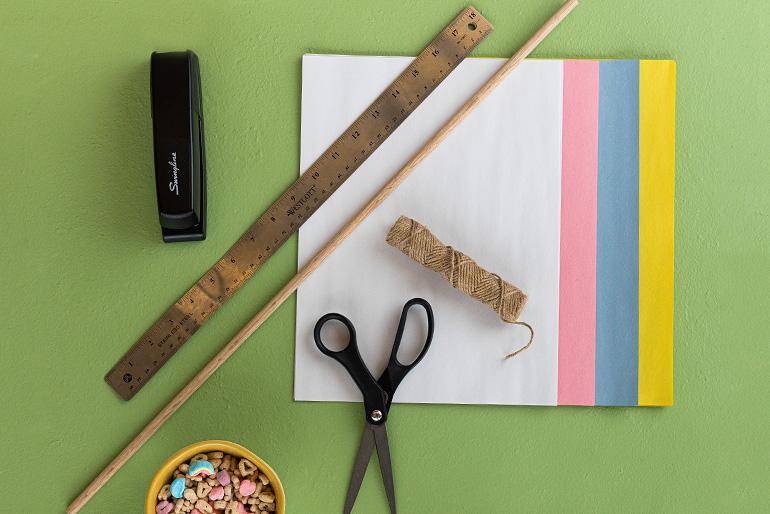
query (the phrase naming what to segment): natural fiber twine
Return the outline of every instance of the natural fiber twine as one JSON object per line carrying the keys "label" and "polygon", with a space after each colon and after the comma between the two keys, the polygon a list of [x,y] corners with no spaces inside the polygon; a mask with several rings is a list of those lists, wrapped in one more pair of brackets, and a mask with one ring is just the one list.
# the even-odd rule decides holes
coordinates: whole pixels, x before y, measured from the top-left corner
{"label": "natural fiber twine", "polygon": [[514,356],[530,346],[534,335],[532,326],[517,320],[527,300],[527,296],[517,287],[505,281],[499,276],[483,269],[470,257],[444,244],[424,226],[412,219],[401,215],[389,232],[386,239],[387,243],[396,248],[418,263],[442,275],[452,286],[493,309],[506,322],[526,326],[530,331],[530,340],[525,346],[506,356],[506,359]]}

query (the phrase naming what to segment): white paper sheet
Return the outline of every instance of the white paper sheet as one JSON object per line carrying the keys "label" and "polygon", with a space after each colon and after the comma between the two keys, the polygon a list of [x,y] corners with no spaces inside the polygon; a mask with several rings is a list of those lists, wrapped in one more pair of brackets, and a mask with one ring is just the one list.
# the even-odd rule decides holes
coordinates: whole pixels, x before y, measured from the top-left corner
{"label": "white paper sheet", "polygon": [[[418,167],[404,184],[346,240],[298,291],[296,325],[295,400],[361,401],[359,392],[341,365],[317,351],[311,334],[317,319],[329,312],[339,312],[350,318],[356,327],[361,353],[376,378],[385,366],[403,303],[414,297],[424,297],[434,306],[436,327],[432,349],[400,386],[395,402],[556,405],[562,98],[562,61],[526,61]],[[498,59],[467,59],[300,229],[299,266],[319,250],[505,61]],[[310,55],[303,58],[301,142],[301,169],[305,170],[408,64],[412,58]],[[527,329],[502,322],[493,311],[450,287],[439,275],[426,270],[384,242],[389,229],[401,213],[427,225],[440,239],[473,257],[481,265],[520,287],[530,298],[521,318],[535,327],[535,340],[530,349],[505,362],[502,357],[528,340]]]}

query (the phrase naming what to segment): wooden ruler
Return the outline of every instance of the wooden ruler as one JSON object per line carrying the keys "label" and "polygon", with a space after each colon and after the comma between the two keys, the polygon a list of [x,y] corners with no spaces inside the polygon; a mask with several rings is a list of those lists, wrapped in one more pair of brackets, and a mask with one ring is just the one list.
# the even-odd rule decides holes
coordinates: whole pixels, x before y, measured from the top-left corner
{"label": "wooden ruler", "polygon": [[354,172],[492,30],[491,25],[475,8],[468,6],[452,21],[409,66],[289,188],[279,199],[272,204],[214,266],[175,303],[162,316],[131,348],[106,375],[105,379],[122,398],[130,400],[143,386],[189,339],[261,266]]}

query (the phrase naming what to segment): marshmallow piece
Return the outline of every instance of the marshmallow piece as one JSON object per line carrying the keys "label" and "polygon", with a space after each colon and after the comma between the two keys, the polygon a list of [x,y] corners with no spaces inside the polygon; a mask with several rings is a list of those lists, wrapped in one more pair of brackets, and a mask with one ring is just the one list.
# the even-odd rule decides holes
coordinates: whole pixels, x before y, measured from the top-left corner
{"label": "marshmallow piece", "polygon": [[172,481],[170,489],[171,494],[174,498],[178,499],[182,498],[186,487],[186,482],[184,477],[178,477]]}
{"label": "marshmallow piece", "polygon": [[157,514],[168,514],[173,510],[174,506],[172,503],[164,500],[164,501],[159,502],[156,506],[156,510],[155,508]]}
{"label": "marshmallow piece", "polygon": [[196,460],[190,465],[188,474],[192,477],[214,475],[215,471],[212,464],[206,460]]}
{"label": "marshmallow piece", "polygon": [[245,480],[240,484],[239,491],[242,496],[247,497],[253,494],[256,490],[256,485],[253,481],[249,480]]}
{"label": "marshmallow piece", "polygon": [[209,499],[213,501],[220,500],[224,498],[224,489],[221,485],[216,487],[212,488],[210,492],[209,493]]}

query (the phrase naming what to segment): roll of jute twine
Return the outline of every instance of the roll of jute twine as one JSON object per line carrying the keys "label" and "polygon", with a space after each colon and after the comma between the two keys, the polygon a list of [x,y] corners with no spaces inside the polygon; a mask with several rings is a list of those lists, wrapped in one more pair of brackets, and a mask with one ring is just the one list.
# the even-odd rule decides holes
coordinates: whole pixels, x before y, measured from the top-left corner
{"label": "roll of jute twine", "polygon": [[386,239],[387,243],[399,250],[416,262],[431,270],[440,274],[455,288],[488,306],[496,312],[503,321],[524,326],[530,330],[530,338],[526,345],[505,356],[506,359],[513,357],[529,347],[533,340],[534,332],[530,324],[517,320],[527,301],[527,296],[517,287],[504,280],[498,275],[482,268],[475,261],[465,254],[443,243],[426,227],[414,220],[405,216],[400,216],[390,230]]}

